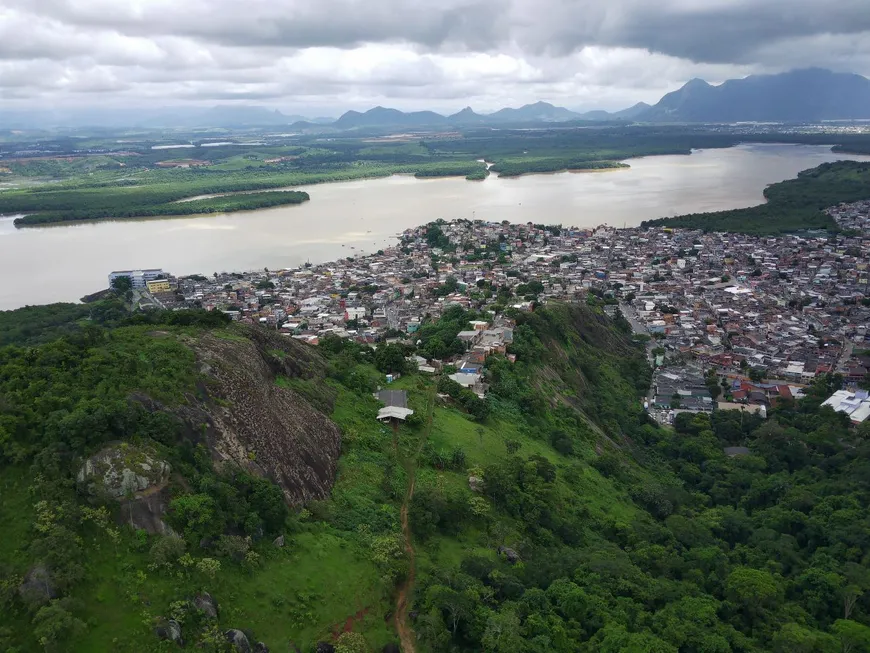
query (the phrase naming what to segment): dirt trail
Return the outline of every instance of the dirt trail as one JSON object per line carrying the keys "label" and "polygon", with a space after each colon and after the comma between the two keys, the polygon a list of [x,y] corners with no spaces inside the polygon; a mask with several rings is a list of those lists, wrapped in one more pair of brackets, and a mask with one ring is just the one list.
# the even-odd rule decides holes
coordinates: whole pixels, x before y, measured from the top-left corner
{"label": "dirt trail", "polygon": [[[399,637],[403,653],[415,653],[415,639],[413,631],[408,622],[408,610],[415,579],[415,553],[412,541],[412,535],[409,523],[409,507],[414,495],[415,481],[416,460],[431,432],[435,394],[434,389],[429,398],[427,408],[427,423],[414,454],[406,463],[406,469],[409,479],[408,488],[400,510],[400,520],[409,566],[407,575],[403,583],[398,587],[394,621],[396,630]],[[398,451],[398,441],[397,426],[396,431],[396,446]]]}

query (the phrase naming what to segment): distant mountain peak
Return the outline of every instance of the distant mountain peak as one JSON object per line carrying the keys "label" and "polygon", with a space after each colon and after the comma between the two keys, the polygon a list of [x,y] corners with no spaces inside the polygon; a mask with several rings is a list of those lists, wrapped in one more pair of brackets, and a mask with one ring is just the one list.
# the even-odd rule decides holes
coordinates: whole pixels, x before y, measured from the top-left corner
{"label": "distant mountain peak", "polygon": [[683,89],[700,88],[712,88],[712,85],[707,82],[707,81],[700,78],[693,78],[684,84]]}
{"label": "distant mountain peak", "polygon": [[700,79],[692,79],[676,91],[667,94],[654,106],[639,114],[638,119],[648,121],[711,122],[812,122],[824,120],[849,120],[870,118],[870,80],[855,74],[837,73],[821,68],[804,68],[777,74],[755,75],[740,79],[729,80],[715,87]]}

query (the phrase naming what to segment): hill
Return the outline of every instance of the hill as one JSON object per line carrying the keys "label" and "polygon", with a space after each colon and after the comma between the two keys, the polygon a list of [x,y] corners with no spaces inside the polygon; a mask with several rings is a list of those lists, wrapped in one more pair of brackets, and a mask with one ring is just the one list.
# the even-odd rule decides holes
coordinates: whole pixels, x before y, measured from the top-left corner
{"label": "hill", "polygon": [[870,80],[859,75],[836,73],[827,70],[811,68],[774,75],[754,75],[743,79],[729,80],[715,87],[700,79],[693,79],[678,90],[666,95],[654,106],[633,116],[638,120],[655,122],[664,121],[695,122],[793,122],[860,119],[870,118]]}
{"label": "hill", "polygon": [[[511,313],[514,362],[497,353],[486,360],[488,392],[485,402],[446,378],[417,373],[404,362],[414,345],[369,346],[325,335],[316,350],[255,327],[226,324],[218,312],[71,315],[66,328],[43,308],[33,329],[10,327],[34,313],[3,315],[7,340],[23,343],[0,349],[0,518],[6,530],[0,544],[0,644],[4,649],[138,652],[166,650],[247,650],[261,641],[268,650],[297,650],[382,651],[471,651],[648,652],[861,651],[870,636],[870,577],[865,566],[870,528],[867,439],[849,430],[846,418],[818,406],[838,380],[824,376],[800,403],[777,406],[770,421],[735,412],[679,416],[673,431],[650,424],[639,402],[651,379],[643,344],[633,341],[627,321],[606,317],[603,299],[591,294],[581,303],[540,305],[533,313]],[[464,349],[456,334],[482,315],[453,306],[415,333],[419,353]],[[391,388],[407,392],[412,417],[392,430],[374,420],[379,404],[371,395],[386,370],[404,372]],[[300,497],[274,465],[278,455],[329,484]],[[330,423],[341,430],[337,474],[321,466],[336,444]],[[729,459],[724,446],[746,446],[751,454]]]}
{"label": "hill", "polygon": [[381,127],[386,126],[409,127],[433,126],[446,124],[446,117],[430,111],[423,111],[406,113],[398,110],[379,106],[362,113],[355,111],[347,111],[330,126],[340,129],[351,129],[365,127]]}
{"label": "hill", "polygon": [[546,102],[539,101],[533,104],[528,104],[518,108],[504,108],[486,116],[486,122],[491,123],[521,123],[544,122],[560,122],[577,119],[580,115],[563,107],[558,107]]}

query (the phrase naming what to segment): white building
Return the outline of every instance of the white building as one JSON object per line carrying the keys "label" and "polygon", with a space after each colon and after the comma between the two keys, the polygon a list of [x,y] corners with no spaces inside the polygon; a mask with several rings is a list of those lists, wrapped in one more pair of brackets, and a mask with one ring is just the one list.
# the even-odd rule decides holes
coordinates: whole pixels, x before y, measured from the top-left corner
{"label": "white building", "polygon": [[108,275],[109,287],[111,287],[113,282],[116,278],[125,277],[131,278],[132,288],[145,288],[148,281],[153,281],[159,279],[163,279],[167,276],[162,269],[144,269],[140,270],[133,270],[113,271]]}

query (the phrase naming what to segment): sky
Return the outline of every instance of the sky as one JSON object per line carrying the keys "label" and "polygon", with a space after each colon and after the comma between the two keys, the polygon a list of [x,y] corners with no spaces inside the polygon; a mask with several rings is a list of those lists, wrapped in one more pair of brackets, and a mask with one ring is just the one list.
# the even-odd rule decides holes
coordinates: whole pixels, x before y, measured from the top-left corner
{"label": "sky", "polygon": [[0,0],[0,109],[100,107],[212,106],[218,104],[257,104],[311,117],[382,105],[407,110],[430,109],[447,113],[469,106],[481,112],[543,100],[574,109],[621,109],[640,101],[652,102],[696,76],[715,84],[730,78],[815,66],[870,76],[870,0],[409,0]]}

